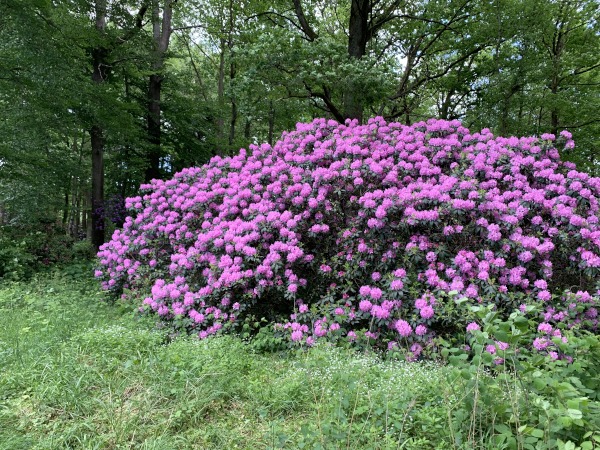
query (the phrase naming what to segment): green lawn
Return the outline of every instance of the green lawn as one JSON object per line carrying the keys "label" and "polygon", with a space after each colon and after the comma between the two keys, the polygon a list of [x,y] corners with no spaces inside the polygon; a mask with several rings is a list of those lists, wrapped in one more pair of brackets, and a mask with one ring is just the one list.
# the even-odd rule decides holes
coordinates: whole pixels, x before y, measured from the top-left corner
{"label": "green lawn", "polygon": [[155,330],[148,322],[137,320],[127,308],[104,304],[94,282],[70,278],[62,274],[23,284],[3,285],[0,289],[0,446],[6,449],[117,448],[172,449],[201,448],[212,449],[315,448],[449,448],[445,417],[452,392],[445,387],[447,372],[442,368],[424,364],[382,363],[373,356],[361,355],[322,346],[303,354],[258,354],[240,340],[232,337],[221,337],[201,342],[196,339],[179,339],[167,344],[165,334]]}
{"label": "green lawn", "polygon": [[[470,394],[449,368],[421,363],[383,362],[375,356],[320,345],[307,352],[261,353],[237,338],[224,336],[204,341],[184,337],[168,343],[166,333],[155,329],[151,322],[137,319],[129,306],[105,304],[93,280],[80,276],[72,277],[62,272],[23,284],[0,284],[0,449],[234,449],[298,448],[317,449],[434,449],[473,448],[473,442],[460,446],[460,422],[458,404]],[[485,435],[493,424],[481,423],[469,428],[479,430],[477,448],[501,448],[488,443]],[[466,423],[476,416],[463,416]]]}

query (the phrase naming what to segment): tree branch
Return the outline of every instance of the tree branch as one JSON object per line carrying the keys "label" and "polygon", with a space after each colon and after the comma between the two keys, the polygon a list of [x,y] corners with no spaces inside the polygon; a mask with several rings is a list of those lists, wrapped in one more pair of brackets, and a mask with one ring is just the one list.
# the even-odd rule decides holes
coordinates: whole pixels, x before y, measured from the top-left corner
{"label": "tree branch", "polygon": [[338,122],[343,123],[345,119],[344,115],[338,110],[331,100],[328,90],[324,85],[323,87],[323,93],[319,92],[314,92],[306,82],[303,83],[311,98],[318,98],[322,100],[327,107],[329,112],[333,115]]}
{"label": "tree branch", "polygon": [[[274,11],[267,11],[259,13],[249,16],[247,16],[246,19],[249,20],[266,16],[274,16],[283,19],[293,25],[297,29],[302,32],[304,32],[301,26],[292,19],[282,14],[278,13]],[[269,17],[269,19],[273,24],[278,25],[273,19]]]}
{"label": "tree branch", "polygon": [[306,36],[307,40],[311,41],[311,42],[318,38],[318,36],[311,27],[308,22],[305,15],[302,7],[301,0],[293,0],[296,15],[300,23],[302,30]]}
{"label": "tree branch", "polygon": [[579,124],[567,125],[561,125],[561,128],[578,128],[582,127],[596,123],[600,123],[600,118],[595,118],[597,119],[592,119],[588,121]]}
{"label": "tree branch", "polygon": [[148,0],[145,0],[138,11],[135,16],[135,27],[129,30],[117,39],[120,44],[124,43],[131,39],[136,33],[142,29],[144,24],[143,19],[148,9]]}

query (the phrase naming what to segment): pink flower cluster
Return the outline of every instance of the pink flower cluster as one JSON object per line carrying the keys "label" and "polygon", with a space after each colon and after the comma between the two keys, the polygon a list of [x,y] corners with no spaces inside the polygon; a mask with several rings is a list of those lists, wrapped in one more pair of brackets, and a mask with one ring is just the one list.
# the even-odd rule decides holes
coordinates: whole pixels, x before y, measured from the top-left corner
{"label": "pink flower cluster", "polygon": [[[219,331],[225,324],[235,324],[251,311],[287,312],[292,319],[279,327],[295,342],[308,343],[334,334],[355,342],[360,333],[385,345],[389,340],[419,348],[435,334],[452,329],[444,320],[444,292],[455,291],[472,303],[497,303],[500,309],[510,294],[525,294],[553,310],[544,323],[572,322],[596,328],[598,299],[593,282],[600,267],[600,179],[575,170],[574,164],[560,162],[556,142],[572,148],[569,133],[559,136],[495,138],[488,129],[473,134],[457,121],[430,120],[406,126],[376,118],[364,126],[348,120],[345,124],[319,119],[285,134],[275,145],[252,146],[233,157],[215,157],[205,166],[185,169],[168,181],[155,180],[141,187],[141,195],[125,201],[131,217],[99,251],[100,266],[96,272],[105,289],[120,293],[125,288],[136,297],[145,297],[141,307],[204,337]],[[586,305],[580,313],[570,314],[561,294],[572,282],[573,273],[586,293],[572,300]],[[465,332],[466,320],[455,331]]]}

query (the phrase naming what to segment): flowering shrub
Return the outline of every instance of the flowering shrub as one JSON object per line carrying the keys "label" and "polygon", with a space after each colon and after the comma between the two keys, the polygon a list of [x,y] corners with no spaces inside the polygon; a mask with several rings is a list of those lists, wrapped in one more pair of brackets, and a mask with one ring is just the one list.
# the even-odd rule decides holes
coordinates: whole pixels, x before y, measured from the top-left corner
{"label": "flowering shrub", "polygon": [[529,303],[542,304],[538,338],[530,344],[541,352],[556,352],[550,337],[557,336],[561,327],[597,327],[598,298],[594,281],[600,266],[599,179],[577,171],[572,163],[559,161],[558,146],[573,148],[572,136],[564,130],[558,138],[548,134],[537,137],[494,137],[488,129],[472,134],[457,121],[430,120],[406,126],[376,118],[363,125],[318,119],[284,135],[276,145],[251,146],[234,157],[216,157],[203,167],[185,169],[166,182],[155,180],[141,187],[142,195],[125,201],[131,215],[98,254],[101,266],[96,272],[106,290],[145,296],[142,308],[204,338],[249,316],[267,316],[293,342],[311,345],[317,338],[367,342],[405,350],[410,360],[432,345],[434,336],[460,336],[477,328],[466,306],[494,304],[497,313],[507,315],[519,307],[525,312]]}

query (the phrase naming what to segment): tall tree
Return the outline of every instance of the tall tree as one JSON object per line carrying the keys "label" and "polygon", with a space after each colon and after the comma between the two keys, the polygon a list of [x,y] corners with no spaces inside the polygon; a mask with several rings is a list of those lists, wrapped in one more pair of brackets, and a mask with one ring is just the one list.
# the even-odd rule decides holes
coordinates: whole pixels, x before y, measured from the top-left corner
{"label": "tall tree", "polygon": [[148,82],[148,99],[147,122],[148,138],[150,146],[148,153],[148,164],[145,174],[146,183],[154,178],[161,178],[160,159],[162,155],[161,148],[161,95],[164,76],[163,71],[172,32],[173,10],[174,0],[163,0],[162,9],[160,0],[152,0],[152,37],[151,70]]}
{"label": "tall tree", "polygon": [[[99,121],[94,120],[89,131],[92,154],[91,173],[91,197],[92,208],[91,221],[91,241],[94,246],[99,247],[104,243],[105,237],[104,210],[104,133],[102,125]],[[107,77],[108,64],[106,59],[108,50],[104,45],[106,27],[107,5],[106,0],[95,0],[94,7],[95,30],[98,34],[97,45],[93,47],[91,51],[92,65],[92,82],[97,85],[104,83]]]}

